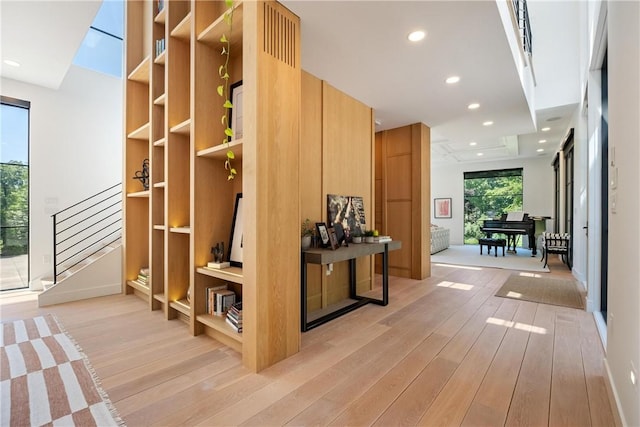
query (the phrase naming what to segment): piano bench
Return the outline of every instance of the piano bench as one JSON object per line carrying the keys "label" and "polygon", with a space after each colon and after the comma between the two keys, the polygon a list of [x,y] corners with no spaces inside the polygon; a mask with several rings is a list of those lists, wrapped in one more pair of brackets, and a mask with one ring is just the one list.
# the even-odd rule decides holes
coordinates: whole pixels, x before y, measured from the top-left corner
{"label": "piano bench", "polygon": [[492,246],[495,248],[495,257],[497,257],[498,247],[502,247],[502,256],[505,256],[505,251],[506,241],[505,239],[485,238],[478,239],[480,247],[480,253],[482,256],[483,250],[483,246],[487,246],[488,255],[490,255]]}

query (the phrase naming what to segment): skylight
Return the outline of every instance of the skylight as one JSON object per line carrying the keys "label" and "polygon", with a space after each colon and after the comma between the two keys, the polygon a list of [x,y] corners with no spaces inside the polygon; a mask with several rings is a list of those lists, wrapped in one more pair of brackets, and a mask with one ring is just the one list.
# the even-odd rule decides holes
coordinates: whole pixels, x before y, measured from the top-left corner
{"label": "skylight", "polygon": [[74,59],[74,64],[80,66],[117,77],[122,78],[124,23],[124,0],[104,0]]}

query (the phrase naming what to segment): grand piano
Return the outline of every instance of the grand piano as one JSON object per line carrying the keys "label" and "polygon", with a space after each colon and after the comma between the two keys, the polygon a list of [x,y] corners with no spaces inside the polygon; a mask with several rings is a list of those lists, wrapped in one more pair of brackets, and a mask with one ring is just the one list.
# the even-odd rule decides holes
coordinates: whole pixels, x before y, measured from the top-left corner
{"label": "grand piano", "polygon": [[532,252],[532,256],[536,256],[537,252],[537,247],[536,243],[538,235],[545,230],[546,220],[550,217],[531,217],[526,214],[519,220],[510,219],[507,215],[503,215],[501,219],[484,220],[482,230],[489,239],[494,234],[504,234],[507,238],[507,250],[515,252],[516,250],[517,237],[520,235],[528,235],[528,240],[529,248]]}

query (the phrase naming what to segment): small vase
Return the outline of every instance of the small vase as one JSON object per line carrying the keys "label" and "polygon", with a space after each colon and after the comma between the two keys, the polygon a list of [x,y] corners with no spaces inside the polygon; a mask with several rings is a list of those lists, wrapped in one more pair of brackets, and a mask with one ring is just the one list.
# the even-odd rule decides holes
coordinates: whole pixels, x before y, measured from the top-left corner
{"label": "small vase", "polygon": [[354,236],[352,240],[354,244],[357,244],[362,243],[362,237],[360,236]]}
{"label": "small vase", "polygon": [[301,239],[301,248],[304,252],[304,250],[308,250],[311,246],[311,236],[302,236]]}
{"label": "small vase", "polygon": [[366,236],[365,238],[365,242],[368,243],[374,243],[374,237],[372,236]]}

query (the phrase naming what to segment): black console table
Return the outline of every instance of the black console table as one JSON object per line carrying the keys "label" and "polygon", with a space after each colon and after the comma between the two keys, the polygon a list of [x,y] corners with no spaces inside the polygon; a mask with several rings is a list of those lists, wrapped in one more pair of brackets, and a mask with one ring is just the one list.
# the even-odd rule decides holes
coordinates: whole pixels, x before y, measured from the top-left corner
{"label": "black console table", "polygon": [[[310,249],[302,252],[301,263],[301,330],[304,332],[329,321],[369,303],[385,306],[388,304],[388,251],[401,249],[401,241],[392,241],[383,243],[371,243],[351,244],[347,247],[343,246],[336,250],[326,249]],[[349,261],[349,295],[355,302],[308,322],[307,317],[307,264],[315,264],[326,265],[342,261]],[[382,299],[378,299],[357,295],[356,284],[356,258],[376,254],[382,254]]]}

